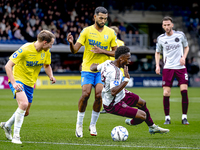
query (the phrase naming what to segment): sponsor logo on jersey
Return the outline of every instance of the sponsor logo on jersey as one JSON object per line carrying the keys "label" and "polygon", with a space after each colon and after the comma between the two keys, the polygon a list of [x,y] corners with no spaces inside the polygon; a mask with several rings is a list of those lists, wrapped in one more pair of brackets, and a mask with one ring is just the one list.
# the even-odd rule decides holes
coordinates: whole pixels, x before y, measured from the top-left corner
{"label": "sponsor logo on jersey", "polygon": [[180,46],[180,44],[175,44],[177,45],[168,45],[166,46],[166,50],[174,50],[179,48]]}
{"label": "sponsor logo on jersey", "polygon": [[101,46],[101,42],[95,40],[89,39],[88,38],[89,44],[90,45],[94,46],[95,45],[100,48],[103,49],[107,49],[109,47],[107,46]]}
{"label": "sponsor logo on jersey", "polygon": [[43,66],[43,63],[39,64],[38,65],[38,61],[26,61],[26,66]]}
{"label": "sponsor logo on jersey", "polygon": [[115,86],[118,86],[119,85],[119,81],[115,81],[113,82]]}

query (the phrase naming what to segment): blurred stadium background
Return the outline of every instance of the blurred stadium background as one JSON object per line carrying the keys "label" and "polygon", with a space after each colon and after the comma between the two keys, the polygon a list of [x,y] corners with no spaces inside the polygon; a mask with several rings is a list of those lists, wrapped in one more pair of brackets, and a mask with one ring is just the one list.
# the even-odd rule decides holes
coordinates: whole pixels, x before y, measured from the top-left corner
{"label": "blurred stadium background", "polygon": [[[56,34],[56,40],[51,50],[52,54],[52,66],[54,73],[57,77],[57,84],[50,86],[48,78],[43,76],[44,70],[42,69],[35,88],[42,89],[50,89],[48,88],[65,89],[80,88],[80,69],[84,48],[83,48],[76,54],[71,54],[68,43],[66,39],[67,34],[71,32],[75,38],[75,42],[83,28],[93,24],[93,17],[94,9],[98,6],[105,6],[109,11],[109,17],[106,25],[109,26],[114,25],[119,27],[119,31],[118,38],[124,41],[126,45],[130,47],[132,56],[129,68],[131,79],[128,86],[131,87],[161,87],[161,76],[155,75],[155,61],[154,57],[156,41],[158,36],[163,33],[161,25],[162,18],[167,15],[171,16],[174,20],[175,30],[183,31],[187,37],[190,49],[187,60],[187,67],[190,79],[189,82],[189,86],[200,86],[200,74],[199,70],[200,64],[200,25],[199,21],[200,17],[199,11],[200,3],[199,1],[183,1],[181,2],[169,0],[164,2],[143,0],[144,1],[116,0],[104,0],[98,1],[90,0],[54,0],[50,1],[40,0],[0,0],[0,89],[9,88],[7,82],[4,66],[8,60],[10,55],[24,43],[35,41],[38,33],[43,29],[47,29]],[[178,82],[174,81],[174,86],[176,86]],[[163,64],[162,59],[160,63],[161,67]]]}

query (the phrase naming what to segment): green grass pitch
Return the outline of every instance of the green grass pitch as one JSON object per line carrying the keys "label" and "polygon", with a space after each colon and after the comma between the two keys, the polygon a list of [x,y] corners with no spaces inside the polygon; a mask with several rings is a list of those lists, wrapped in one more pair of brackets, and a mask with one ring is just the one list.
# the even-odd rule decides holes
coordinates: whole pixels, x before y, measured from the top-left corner
{"label": "green grass pitch", "polygon": [[[150,135],[148,131],[148,127],[145,123],[135,126],[129,126],[125,124],[125,117],[122,117],[109,114],[100,114],[97,124],[97,129],[98,135],[95,137],[90,136],[89,131],[89,126],[94,98],[94,90],[93,90],[88,103],[84,120],[83,128],[84,138],[77,138],[75,135],[75,127],[78,108],[78,101],[81,95],[81,90],[35,90],[34,95],[33,102],[31,107],[29,116],[25,117],[23,125],[21,129],[21,137],[22,145],[13,144],[5,138],[4,130],[0,129],[0,149],[3,150],[5,149],[12,150],[22,149],[27,150],[63,150],[61,149],[68,150],[85,150],[92,149],[96,150],[113,149],[117,150],[126,149],[143,149],[147,150],[162,149],[200,149],[200,88],[191,87],[188,89],[189,101],[188,120],[191,125],[181,125],[181,118],[182,113],[181,106],[181,95],[178,87],[173,87],[171,92],[170,103],[170,107],[171,125],[164,125],[164,115],[162,97],[162,88],[128,88],[128,90],[137,94],[147,102],[147,106],[155,123],[156,124],[162,127],[171,129],[168,134],[158,134]],[[17,102],[12,98],[12,94],[10,90],[0,90],[0,122],[7,121],[17,108]],[[128,141],[122,142],[116,142],[112,141],[110,133],[113,128],[119,125],[126,127],[129,133]]]}

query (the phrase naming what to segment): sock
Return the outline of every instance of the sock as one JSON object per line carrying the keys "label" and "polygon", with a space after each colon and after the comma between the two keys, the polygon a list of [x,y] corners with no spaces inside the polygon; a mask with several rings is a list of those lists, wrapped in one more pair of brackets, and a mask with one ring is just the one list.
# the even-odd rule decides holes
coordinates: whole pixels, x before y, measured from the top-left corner
{"label": "sock", "polygon": [[168,114],[166,117],[165,115],[165,120],[168,120],[166,119],[171,120],[170,116]]}
{"label": "sock", "polygon": [[163,103],[165,116],[168,116],[169,114],[170,109],[169,96],[163,96]]}
{"label": "sock", "polygon": [[77,123],[76,124],[82,125],[83,124],[83,120],[84,118],[85,112],[79,112],[78,110],[77,119]]}
{"label": "sock", "polygon": [[14,124],[15,118],[15,113],[14,113],[9,120],[5,123],[5,127],[7,127],[12,128],[10,127]]}
{"label": "sock", "polygon": [[24,118],[24,115],[26,111],[19,108],[18,108],[15,113],[15,117],[14,130],[14,135],[20,137],[20,130],[22,126]]}
{"label": "sock", "polygon": [[97,121],[99,117],[100,112],[96,112],[93,110],[92,112],[90,126],[92,124],[96,124]]}
{"label": "sock", "polygon": [[182,114],[182,121],[185,117],[187,120],[187,114]]}
{"label": "sock", "polygon": [[144,120],[133,118],[131,121],[131,123],[132,125],[136,125],[141,124]]}
{"label": "sock", "polygon": [[182,100],[182,114],[187,114],[189,101],[188,98],[187,90],[183,90],[182,92],[181,90]]}
{"label": "sock", "polygon": [[154,124],[148,127],[152,127],[150,128],[155,127],[157,126]]}
{"label": "sock", "polygon": [[143,110],[146,114],[146,120],[145,121],[148,126],[150,126],[154,124],[154,123],[150,115],[150,113],[147,107],[146,108],[146,104],[140,109]]}

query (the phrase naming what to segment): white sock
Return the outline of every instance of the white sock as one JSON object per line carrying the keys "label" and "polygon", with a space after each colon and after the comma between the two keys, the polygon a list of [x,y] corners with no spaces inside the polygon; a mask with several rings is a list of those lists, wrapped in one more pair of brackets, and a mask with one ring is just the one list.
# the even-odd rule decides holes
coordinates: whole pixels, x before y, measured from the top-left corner
{"label": "white sock", "polygon": [[165,115],[165,120],[169,119],[170,120],[171,119],[169,115],[167,115],[166,117]]}
{"label": "white sock", "polygon": [[15,113],[15,117],[14,130],[14,135],[19,137],[20,135],[20,130],[23,123],[24,117],[24,115],[26,111],[19,108],[18,108]]}
{"label": "white sock", "polygon": [[182,114],[182,121],[185,117],[187,120],[187,114]]}
{"label": "white sock", "polygon": [[90,126],[92,124],[96,124],[97,121],[99,117],[100,112],[96,112],[93,110],[92,112]]}
{"label": "white sock", "polygon": [[15,113],[14,113],[9,120],[5,123],[5,127],[12,128],[10,127],[14,124],[15,118]]}
{"label": "white sock", "polygon": [[83,120],[84,118],[85,112],[79,112],[78,110],[77,119],[77,123],[76,124],[82,125],[83,124]]}

